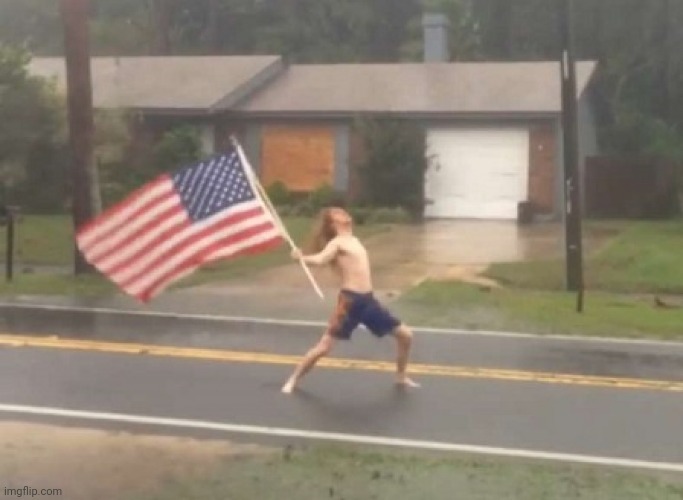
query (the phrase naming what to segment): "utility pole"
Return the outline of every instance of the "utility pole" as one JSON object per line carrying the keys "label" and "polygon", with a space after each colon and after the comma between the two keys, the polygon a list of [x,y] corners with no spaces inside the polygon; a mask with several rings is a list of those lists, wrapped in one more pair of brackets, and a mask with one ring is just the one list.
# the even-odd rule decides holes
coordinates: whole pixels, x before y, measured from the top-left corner
{"label": "utility pole", "polygon": [[562,104],[564,147],[565,232],[566,255],[566,279],[568,291],[577,291],[577,311],[582,313],[584,286],[583,277],[580,190],[578,143],[577,87],[573,37],[573,18],[572,14],[573,0],[559,0],[560,31],[562,39],[561,62]]}
{"label": "utility pole", "polygon": [[[94,216],[93,196],[94,166],[94,125],[88,23],[90,0],[60,0],[61,14],[64,32],[64,45],[66,66],[69,134],[71,155],[72,187],[72,211],[74,228],[78,228]],[[74,265],[75,275],[93,271],[76,246]]]}

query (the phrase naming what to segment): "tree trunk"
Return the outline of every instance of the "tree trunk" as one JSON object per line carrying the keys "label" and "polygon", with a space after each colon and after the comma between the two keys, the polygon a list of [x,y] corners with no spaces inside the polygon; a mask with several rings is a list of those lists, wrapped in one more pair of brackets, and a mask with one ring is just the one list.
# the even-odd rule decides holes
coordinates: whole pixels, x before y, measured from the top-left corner
{"label": "tree trunk", "polygon": [[[78,228],[92,218],[95,213],[93,202],[93,186],[95,165],[94,158],[94,125],[90,61],[88,24],[89,0],[60,0],[61,13],[64,30],[64,43],[66,66],[69,132],[72,172],[72,211],[74,227]],[[93,271],[78,249],[75,251],[75,275]]]}

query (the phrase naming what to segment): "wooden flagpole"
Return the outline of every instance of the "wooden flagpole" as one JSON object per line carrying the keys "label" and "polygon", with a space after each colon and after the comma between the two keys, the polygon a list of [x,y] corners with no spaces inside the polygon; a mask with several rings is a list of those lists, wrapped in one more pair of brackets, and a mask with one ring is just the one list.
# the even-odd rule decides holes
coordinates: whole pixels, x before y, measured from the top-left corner
{"label": "wooden flagpole", "polygon": [[[253,171],[253,169],[236,138],[232,135],[231,139],[246,170],[248,179],[253,188],[258,192],[274,219],[280,230],[292,249],[297,248],[280,217],[269,198],[264,188]],[[303,269],[310,281],[314,289],[320,298],[324,300],[324,296],[310,270],[304,261],[300,259],[299,261]]]}

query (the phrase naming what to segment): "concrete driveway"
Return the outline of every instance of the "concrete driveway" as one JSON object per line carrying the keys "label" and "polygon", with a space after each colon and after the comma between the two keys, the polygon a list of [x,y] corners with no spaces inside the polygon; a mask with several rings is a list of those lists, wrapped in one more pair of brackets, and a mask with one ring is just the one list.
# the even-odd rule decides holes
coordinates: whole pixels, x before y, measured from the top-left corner
{"label": "concrete driveway", "polygon": [[[512,221],[450,220],[438,220],[414,226],[397,226],[390,232],[378,235],[367,242],[376,272],[375,279],[378,288],[403,288],[414,285],[425,279],[461,279],[495,286],[495,284],[479,276],[491,263],[560,258],[564,256],[564,226],[560,223],[546,223],[522,226]],[[604,244],[610,235],[602,233],[592,233],[584,236],[584,250],[589,253]]]}

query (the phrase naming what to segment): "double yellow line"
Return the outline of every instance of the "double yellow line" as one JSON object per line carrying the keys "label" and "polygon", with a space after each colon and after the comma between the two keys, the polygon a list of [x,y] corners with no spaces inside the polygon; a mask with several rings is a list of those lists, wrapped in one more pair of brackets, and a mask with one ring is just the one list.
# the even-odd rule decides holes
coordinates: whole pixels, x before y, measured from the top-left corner
{"label": "double yellow line", "polygon": [[[134,343],[104,342],[63,338],[52,336],[47,337],[0,334],[0,346],[44,348],[141,355],[258,364],[281,365],[295,365],[301,360],[300,356],[285,355],[265,353],[179,347]],[[526,382],[647,390],[683,392],[683,381],[656,380],[557,373],[524,371],[446,365],[410,364],[410,373],[416,375]],[[388,372],[392,372],[396,369],[394,363],[367,360],[336,358],[323,358],[317,366],[333,369]]]}

